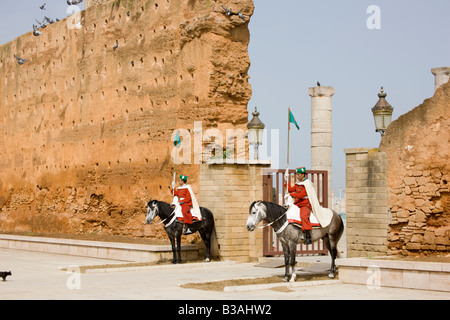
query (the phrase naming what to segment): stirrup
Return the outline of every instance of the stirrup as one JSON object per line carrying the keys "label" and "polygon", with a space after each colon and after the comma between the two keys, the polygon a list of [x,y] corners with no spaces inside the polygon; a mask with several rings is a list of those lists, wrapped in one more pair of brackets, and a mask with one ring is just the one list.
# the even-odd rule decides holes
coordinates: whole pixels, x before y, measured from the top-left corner
{"label": "stirrup", "polygon": [[183,230],[183,235],[189,235],[195,233],[190,229],[192,228],[192,224],[185,224]]}

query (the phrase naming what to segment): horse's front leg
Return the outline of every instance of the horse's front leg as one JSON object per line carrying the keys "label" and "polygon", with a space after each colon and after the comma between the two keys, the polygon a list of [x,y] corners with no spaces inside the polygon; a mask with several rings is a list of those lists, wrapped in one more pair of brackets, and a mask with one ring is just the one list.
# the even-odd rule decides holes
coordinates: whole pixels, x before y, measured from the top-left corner
{"label": "horse's front leg", "polygon": [[291,275],[290,282],[295,282],[296,278],[295,263],[296,265],[296,243],[292,241],[291,242],[289,245],[289,251],[290,259],[289,264],[291,268]]}
{"label": "horse's front leg", "polygon": [[173,258],[171,263],[174,264],[176,263],[176,255],[175,238],[173,236],[169,236],[170,241],[171,243]]}
{"label": "horse's front leg", "polygon": [[181,255],[181,233],[176,237],[177,241],[177,248],[178,258],[177,263],[181,263],[182,262]]}
{"label": "horse's front leg", "polygon": [[289,247],[288,245],[282,242],[282,246],[284,254],[285,271],[285,275],[283,281],[284,282],[288,282],[291,276],[290,270],[290,266],[289,261],[290,261],[289,256],[290,252]]}

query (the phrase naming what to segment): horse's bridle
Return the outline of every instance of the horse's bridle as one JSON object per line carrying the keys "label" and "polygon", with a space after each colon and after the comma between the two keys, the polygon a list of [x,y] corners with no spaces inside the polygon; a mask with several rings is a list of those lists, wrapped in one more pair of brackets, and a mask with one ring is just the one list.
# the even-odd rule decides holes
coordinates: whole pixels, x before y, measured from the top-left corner
{"label": "horse's bridle", "polygon": [[[285,213],[278,218],[272,222],[261,226],[256,228],[262,229],[268,227],[272,225],[278,221],[282,218],[287,214],[287,210]],[[281,233],[286,228],[289,223],[288,219],[285,224],[277,231],[275,231],[277,235],[278,234]],[[255,221],[257,221],[257,219],[259,216],[259,209],[257,212],[257,216],[255,217]]]}
{"label": "horse's bridle", "polygon": [[[173,215],[173,218],[166,224],[164,224],[164,227],[168,227],[176,220],[175,209],[170,216],[156,223],[153,223],[153,219],[151,223],[148,224],[153,225],[158,225],[162,224],[167,220]],[[159,210],[158,206],[155,205],[156,214],[155,219],[157,215],[161,220],[161,217],[159,215]]]}

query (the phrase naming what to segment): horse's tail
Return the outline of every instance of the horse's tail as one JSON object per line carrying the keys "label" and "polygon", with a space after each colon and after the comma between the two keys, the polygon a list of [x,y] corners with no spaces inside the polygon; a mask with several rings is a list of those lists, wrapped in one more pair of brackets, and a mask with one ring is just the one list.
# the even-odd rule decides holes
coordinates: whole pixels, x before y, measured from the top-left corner
{"label": "horse's tail", "polygon": [[210,241],[210,254],[211,258],[218,260],[220,260],[219,244],[218,243],[216,229],[214,224],[212,231]]}
{"label": "horse's tail", "polygon": [[209,221],[208,226],[204,226],[205,228],[207,238],[210,231],[209,238],[210,254],[210,258],[217,259],[215,260],[220,260],[220,254],[219,247],[216,230],[215,223],[214,215],[213,214],[209,209],[205,208],[201,208],[203,218],[205,218],[205,221]]}
{"label": "horse's tail", "polygon": [[335,213],[339,216],[340,222],[339,230],[337,236],[336,248],[337,254],[337,258],[343,258],[343,256],[341,254],[341,249],[340,251],[339,246],[340,238],[341,238],[345,228],[344,225],[342,218],[339,214]]}

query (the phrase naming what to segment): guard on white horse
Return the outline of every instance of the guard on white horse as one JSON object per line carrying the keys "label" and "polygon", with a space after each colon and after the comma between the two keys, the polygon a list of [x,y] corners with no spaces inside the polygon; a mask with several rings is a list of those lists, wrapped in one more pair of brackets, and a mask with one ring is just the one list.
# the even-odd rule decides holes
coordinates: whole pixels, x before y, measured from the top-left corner
{"label": "guard on white horse", "polygon": [[[332,259],[331,268],[329,277],[334,278],[336,270],[335,261],[338,254],[337,244],[344,230],[344,225],[342,219],[336,212],[330,209],[321,207],[320,205],[312,182],[304,177],[305,172],[304,168],[298,168],[296,172],[301,174],[295,188],[291,187],[292,192],[286,196],[286,204],[284,207],[273,203],[262,201],[256,201],[252,203],[249,209],[249,215],[246,226],[248,231],[253,231],[262,220],[268,223],[260,228],[271,226],[275,231],[282,245],[285,259],[285,276],[284,281],[295,280],[296,275],[295,271],[296,249],[297,243],[309,241],[313,242],[323,239],[325,245],[329,251]],[[309,203],[310,211],[311,215],[302,214],[300,208],[296,204],[302,205]],[[312,228],[304,228],[305,220],[307,225]],[[292,196],[296,197],[296,201],[292,200]]]}

